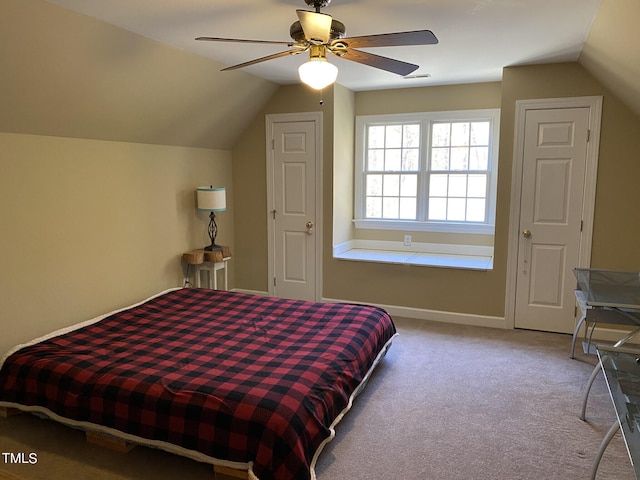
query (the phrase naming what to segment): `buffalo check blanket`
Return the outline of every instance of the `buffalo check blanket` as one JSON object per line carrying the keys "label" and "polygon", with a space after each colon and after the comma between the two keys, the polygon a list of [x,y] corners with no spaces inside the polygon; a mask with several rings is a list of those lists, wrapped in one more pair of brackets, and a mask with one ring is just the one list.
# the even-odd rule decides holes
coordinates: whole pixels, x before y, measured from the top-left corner
{"label": "buffalo check blanket", "polygon": [[9,355],[0,369],[0,405],[42,411],[61,421],[67,419],[89,428],[94,425],[160,446],[166,444],[202,454],[207,462],[245,465],[258,479],[313,479],[315,459],[325,442],[333,436],[333,426],[341,417],[396,333],[394,323],[384,310],[374,307],[349,304],[303,302],[222,291],[188,288],[166,292],[143,303],[72,330],[23,347]]}

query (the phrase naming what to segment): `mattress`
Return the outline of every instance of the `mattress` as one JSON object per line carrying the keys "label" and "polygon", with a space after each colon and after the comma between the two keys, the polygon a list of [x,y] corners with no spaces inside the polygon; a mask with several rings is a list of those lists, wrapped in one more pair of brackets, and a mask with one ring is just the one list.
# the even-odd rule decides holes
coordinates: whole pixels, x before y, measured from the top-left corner
{"label": "mattress", "polygon": [[308,302],[205,289],[185,288],[165,292],[134,306],[51,335],[11,351],[0,368],[0,405],[44,413],[57,421],[163,449],[209,463],[249,470],[250,477],[261,479],[314,479],[314,464],[323,446],[334,436],[334,426],[340,420],[397,334],[392,320],[383,309],[365,305]]}

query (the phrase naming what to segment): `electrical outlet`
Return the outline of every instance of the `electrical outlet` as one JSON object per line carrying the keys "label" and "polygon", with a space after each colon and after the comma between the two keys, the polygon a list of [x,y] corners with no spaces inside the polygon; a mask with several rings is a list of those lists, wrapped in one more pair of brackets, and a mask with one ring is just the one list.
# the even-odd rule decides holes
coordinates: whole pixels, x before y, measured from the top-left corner
{"label": "electrical outlet", "polygon": [[411,246],[412,242],[412,236],[410,235],[404,235],[404,245],[407,246]]}

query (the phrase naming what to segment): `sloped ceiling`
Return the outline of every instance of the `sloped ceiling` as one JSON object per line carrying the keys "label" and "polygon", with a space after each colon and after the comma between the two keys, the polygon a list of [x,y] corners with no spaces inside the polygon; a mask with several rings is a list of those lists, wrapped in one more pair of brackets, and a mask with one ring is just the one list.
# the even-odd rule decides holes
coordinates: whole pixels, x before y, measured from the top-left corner
{"label": "sloped ceiling", "polygon": [[640,18],[640,0],[602,0],[601,6],[589,34],[578,62],[597,79],[617,96],[640,117],[640,29],[638,25]]}
{"label": "sloped ceiling", "polygon": [[[43,0],[0,0],[0,61],[4,69],[0,79],[0,131],[225,149],[231,148],[240,134],[278,87],[276,83],[243,71],[235,71],[232,76],[219,72],[223,63],[145,37]],[[640,17],[640,2],[636,0],[602,0],[578,62],[640,116],[640,31],[635,24]],[[476,3],[484,8],[520,6],[521,2],[483,0]],[[343,0],[344,7],[362,2]]]}
{"label": "sloped ceiling", "polygon": [[278,87],[275,83],[243,72],[233,76],[225,76],[219,72],[222,65],[214,61],[147,38],[41,0],[0,0],[0,124],[0,132],[4,132],[220,149],[230,150],[240,134]]}

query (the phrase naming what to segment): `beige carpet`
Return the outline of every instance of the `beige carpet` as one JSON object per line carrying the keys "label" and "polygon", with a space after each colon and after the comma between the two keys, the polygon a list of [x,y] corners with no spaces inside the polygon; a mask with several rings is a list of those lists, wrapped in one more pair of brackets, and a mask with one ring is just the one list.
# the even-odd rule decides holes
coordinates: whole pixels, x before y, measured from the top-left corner
{"label": "beige carpet", "polygon": [[[352,409],[337,427],[337,436],[323,451],[317,465],[318,480],[374,479],[379,480],[571,480],[587,479],[599,444],[615,417],[602,376],[597,379],[590,397],[586,423],[578,419],[583,390],[596,359],[583,355],[569,360],[570,336],[527,331],[490,329],[396,319],[400,334]],[[153,479],[212,480],[211,466],[154,450],[139,447],[127,454],[117,454],[86,443],[82,433],[27,414],[0,420],[0,452],[37,452],[38,462],[34,465],[0,465],[25,480],[57,480],[80,479],[103,480]],[[596,480],[631,480],[635,479],[622,439],[618,434],[607,449]]]}

